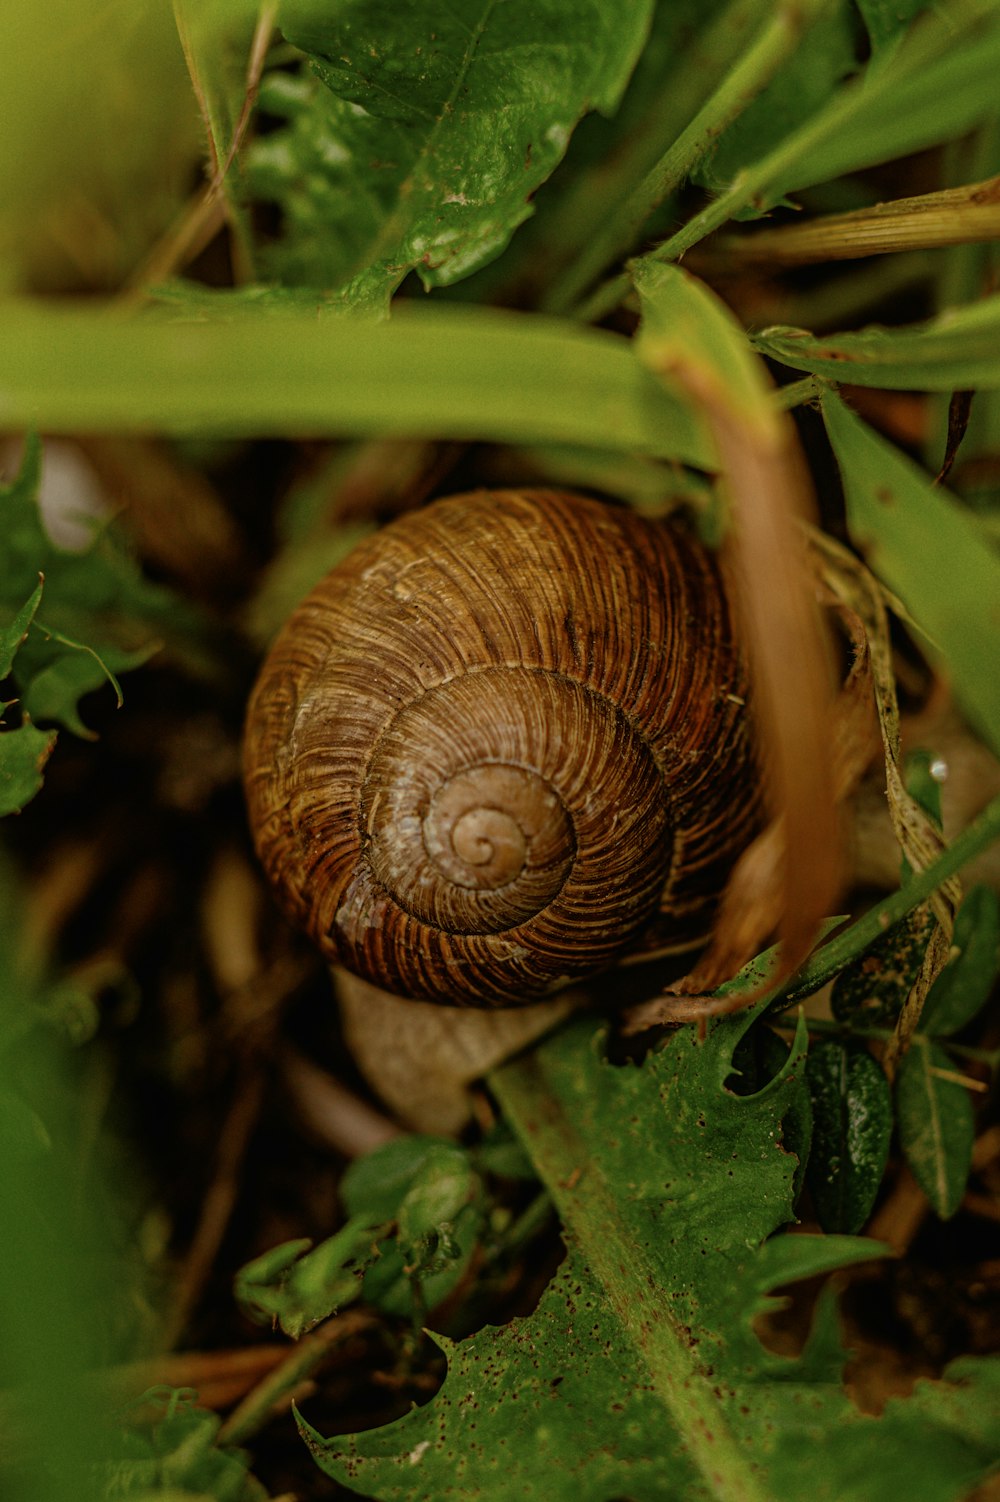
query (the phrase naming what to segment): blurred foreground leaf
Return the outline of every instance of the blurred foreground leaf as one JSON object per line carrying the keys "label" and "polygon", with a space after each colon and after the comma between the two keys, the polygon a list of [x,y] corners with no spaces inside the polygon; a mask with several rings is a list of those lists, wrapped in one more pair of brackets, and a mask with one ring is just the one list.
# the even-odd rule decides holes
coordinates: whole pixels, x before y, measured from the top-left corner
{"label": "blurred foreground leaf", "polygon": [[355,433],[524,442],[563,441],[606,449],[610,443],[712,469],[715,455],[704,424],[682,402],[669,396],[638,360],[626,339],[559,320],[492,310],[405,306],[387,324],[324,311],[314,296],[269,312],[269,300],[200,296],[188,314],[126,319],[110,319],[100,307],[39,305],[24,300],[0,305],[5,337],[0,348],[0,408],[8,425],[37,423],[49,430],[114,430],[148,428],[166,432],[299,436]]}

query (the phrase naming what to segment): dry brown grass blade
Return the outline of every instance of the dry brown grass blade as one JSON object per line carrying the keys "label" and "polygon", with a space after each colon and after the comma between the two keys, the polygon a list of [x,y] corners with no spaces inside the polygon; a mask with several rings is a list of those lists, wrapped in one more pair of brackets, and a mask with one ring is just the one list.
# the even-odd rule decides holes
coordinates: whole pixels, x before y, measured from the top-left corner
{"label": "dry brown grass blade", "polygon": [[[760,905],[759,917],[745,912],[740,926],[745,935],[738,947],[721,928],[697,974],[696,984],[704,990],[751,957],[754,942],[765,934],[776,913],[781,952],[779,979],[793,972],[808,954],[820,923],[834,908],[841,878],[841,833],[837,816],[831,734],[832,703],[830,655],[797,519],[812,513],[810,489],[791,421],[776,412],[765,426],[734,411],[723,389],[700,369],[675,361],[670,373],[699,400],[715,435],[733,520],[728,552],[736,582],[739,615],[750,657],[755,711],[770,805],[780,828],[761,857],[766,885],[743,897]],[[783,860],[775,860],[777,842],[782,848]]]}

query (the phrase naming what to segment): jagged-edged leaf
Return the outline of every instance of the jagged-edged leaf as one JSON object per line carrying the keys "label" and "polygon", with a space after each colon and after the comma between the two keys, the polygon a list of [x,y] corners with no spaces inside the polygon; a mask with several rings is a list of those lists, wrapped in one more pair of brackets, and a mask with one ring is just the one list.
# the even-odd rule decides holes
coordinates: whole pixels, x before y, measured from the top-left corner
{"label": "jagged-edged leaf", "polygon": [[[316,302],[269,312],[269,301],[200,297],[192,314],[125,320],[108,318],[103,310],[18,301],[5,305],[0,374],[8,423],[37,421],[47,429],[117,431],[155,426],[158,431],[267,435],[372,434],[524,442],[555,440],[651,453],[711,470],[716,458],[703,421],[686,404],[670,396],[638,362],[628,340],[606,331],[582,329],[560,320],[493,310],[407,305],[383,323],[323,311]],[[18,588],[18,606],[35,582],[34,576]]]}
{"label": "jagged-edged leaf", "polygon": [[142,666],[158,648],[156,642],[134,652],[105,647],[100,652],[60,635],[52,639],[54,648],[61,646],[63,651],[54,650],[45,666],[38,666],[26,688],[22,701],[25,709],[35,721],[60,724],[85,740],[94,735],[80,717],[78,702],[86,694],[109,683],[117,697],[119,708],[123,700],[116,674]]}
{"label": "jagged-edged leaf", "polygon": [[9,730],[0,729],[0,816],[20,811],[41,789],[43,769],[53,749],[57,735],[57,731],[44,731],[31,724],[25,724]]}
{"label": "jagged-edged leaf", "polygon": [[753,344],[762,353],[794,368],[825,376],[834,381],[890,389],[941,391],[1000,387],[1000,295],[992,295],[960,308],[949,309],[922,323],[895,328],[874,326],[854,332],[817,336],[804,329],[774,326],[753,336]]}
{"label": "jagged-edged leaf", "polygon": [[974,1121],[969,1091],[956,1075],[956,1066],[943,1049],[919,1032],[913,1037],[910,1048],[902,1060],[896,1080],[896,1107],[900,1142],[910,1168],[938,1215],[945,1219],[954,1214],[962,1198],[970,1167],[974,1136]]}
{"label": "jagged-edged leaf", "polygon": [[[848,1237],[770,1235],[791,1218],[795,1160],[782,1146],[783,1122],[797,1095],[806,1050],[802,1027],[780,1073],[758,1092],[740,1096],[728,1089],[734,1049],[753,1021],[746,1014],[711,1027],[704,1044],[693,1031],[680,1032],[641,1066],[611,1067],[590,1022],[580,1023],[492,1077],[504,1111],[516,1125],[561,1212],[569,1250],[566,1262],[533,1315],[456,1344],[441,1341],[450,1361],[446,1385],[430,1404],[382,1430],[327,1441],[303,1423],[305,1439],[325,1472],[371,1497],[431,1501],[456,1490],[465,1498],[510,1499],[539,1494],[604,1502],[613,1495],[660,1502],[740,1496],[760,1502],[802,1495],[771,1483],[788,1468],[808,1426],[844,1425],[844,1444],[862,1446],[866,1465],[833,1496],[852,1502],[880,1494],[862,1489],[888,1462],[878,1452],[877,1425],[854,1412],[838,1381],[844,1357],[825,1303],[800,1362],[765,1351],[751,1323],[772,1304],[772,1289],[883,1251],[876,1243]],[[952,1496],[936,1487],[927,1502]]]}
{"label": "jagged-edged leaf", "polygon": [[[90,735],[79,716],[79,697],[109,681],[121,703],[115,672],[132,670],[146,661],[158,645],[150,636],[154,626],[176,641],[196,631],[197,619],[192,609],[166,589],[146,580],[118,537],[107,529],[96,530],[91,544],[76,552],[54,543],[45,526],[39,504],[39,488],[42,482],[42,448],[36,434],[28,437],[20,472],[8,486],[0,486],[0,528],[5,542],[0,554],[0,610],[16,610],[14,622],[0,641],[0,667],[8,655],[24,711],[35,722],[56,722],[84,736]],[[41,591],[40,576],[44,576],[44,624],[38,614]]]}
{"label": "jagged-edged leaf", "polygon": [[[425,0],[403,7],[388,0],[347,0],[333,8],[313,0],[290,0],[281,10],[284,35],[310,57],[325,90],[280,84],[293,127],[263,140],[254,155],[287,215],[294,271],[314,283],[338,289],[350,305],[382,306],[409,271],[416,269],[427,288],[454,282],[498,255],[530,210],[530,197],[561,160],[576,122],[589,109],[613,110],[621,95],[647,34],[653,0],[505,0],[471,0],[462,7],[444,8]],[[266,98],[272,110],[278,105],[273,91]]]}
{"label": "jagged-edged leaf", "polygon": [[945,1036],[958,1032],[976,1016],[991,994],[1000,961],[1000,903],[994,890],[983,884],[970,889],[956,916],[952,942],[952,957],[932,986],[926,999],[919,1023],[920,1031],[932,1036]]}
{"label": "jagged-edged leaf", "polygon": [[821,394],[822,411],[844,483],[849,531],[874,571],[895,591],[943,654],[958,697],[994,747],[1000,746],[1000,678],[994,669],[1000,654],[1000,623],[986,607],[986,602],[1000,598],[1000,559],[974,517],[905,456],[860,420],[832,390]]}
{"label": "jagged-edged leaf", "polygon": [[883,1071],[871,1054],[861,1045],[831,1040],[812,1043],[806,1063],[806,1072],[812,1103],[813,1136],[806,1176],[820,1223],[825,1231],[852,1234],[860,1230],[869,1216],[887,1164],[893,1121],[891,1093]]}

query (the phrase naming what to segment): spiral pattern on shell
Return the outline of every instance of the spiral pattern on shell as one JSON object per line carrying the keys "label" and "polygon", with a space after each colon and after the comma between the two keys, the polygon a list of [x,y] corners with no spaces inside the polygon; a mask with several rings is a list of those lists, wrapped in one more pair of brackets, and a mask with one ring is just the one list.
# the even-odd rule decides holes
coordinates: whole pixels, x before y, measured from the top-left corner
{"label": "spiral pattern on shell", "polygon": [[293,613],[264,664],[248,710],[244,771],[251,819],[261,859],[289,911],[329,957],[397,994],[465,1005],[516,1005],[609,965],[661,911],[699,931],[735,857],[754,831],[759,811],[743,674],[720,573],[712,555],[684,533],[598,502],[559,492],[485,492],[445,499],[395,522],[357,548]]}

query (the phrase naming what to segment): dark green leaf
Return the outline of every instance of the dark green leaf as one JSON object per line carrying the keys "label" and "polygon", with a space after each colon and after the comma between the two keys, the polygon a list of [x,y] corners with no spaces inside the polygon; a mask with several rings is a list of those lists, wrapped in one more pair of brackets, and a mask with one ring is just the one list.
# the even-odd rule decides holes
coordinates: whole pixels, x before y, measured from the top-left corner
{"label": "dark green leaf", "polygon": [[918,1032],[901,1063],[896,1082],[896,1108],[901,1147],[913,1173],[938,1215],[948,1219],[960,1205],[970,1167],[974,1136],[973,1112],[968,1089],[955,1078],[956,1068],[946,1052]]}
{"label": "dark green leaf", "polygon": [[979,884],[969,891],[956,917],[952,943],[952,958],[932,985],[925,1002],[919,1025],[920,1031],[933,1036],[946,1036],[960,1031],[976,1016],[991,994],[1000,961],[1000,903],[993,889]]}
{"label": "dark green leaf", "polygon": [[812,1102],[813,1136],[806,1176],[820,1224],[826,1232],[852,1234],[858,1232],[868,1219],[886,1167],[893,1124],[891,1094],[883,1070],[863,1046],[830,1040],[811,1044],[805,1068]]}
{"label": "dark green leaf", "polygon": [[752,337],[754,346],[762,353],[793,368],[823,375],[834,381],[878,388],[951,392],[960,389],[1000,387],[1000,295],[990,296],[961,308],[951,309],[924,323],[894,328],[874,326],[855,332],[818,337],[805,330],[774,326]]}
{"label": "dark green leaf", "polygon": [[920,907],[891,928],[859,957],[843,968],[834,984],[830,1001],[834,1017],[843,1022],[878,1026],[893,1025],[919,976],[932,925],[925,907]]}
{"label": "dark green leaf", "polygon": [[0,681],[10,673],[14,658],[26,636],[41,600],[43,589],[43,583],[40,579],[38,584],[23,606],[17,611],[9,626],[0,630]]}
{"label": "dark green leaf", "polygon": [[455,11],[423,0],[404,8],[390,0],[345,0],[335,8],[308,0],[285,3],[280,20],[286,36],[310,56],[329,94],[283,83],[285,107],[295,122],[292,129],[264,139],[255,155],[284,203],[299,276],[340,290],[346,303],[383,306],[409,270],[417,270],[426,288],[451,283],[497,256],[530,211],[530,197],[558,165],[577,120],[589,109],[613,110],[621,95],[647,34],[653,0],[506,0],[472,0]]}
{"label": "dark green leaf", "polygon": [[1000,747],[1000,678],[995,669],[1000,656],[1000,619],[990,612],[986,603],[1000,598],[1000,559],[973,516],[896,449],[864,424],[831,390],[822,394],[822,411],[844,483],[850,534],[875,572],[898,594],[944,656],[957,696],[994,748]]}
{"label": "dark green leaf", "polygon": [[30,723],[11,730],[0,730],[0,816],[20,811],[40,790],[42,783],[42,771],[55,744],[57,731],[41,731]]}

